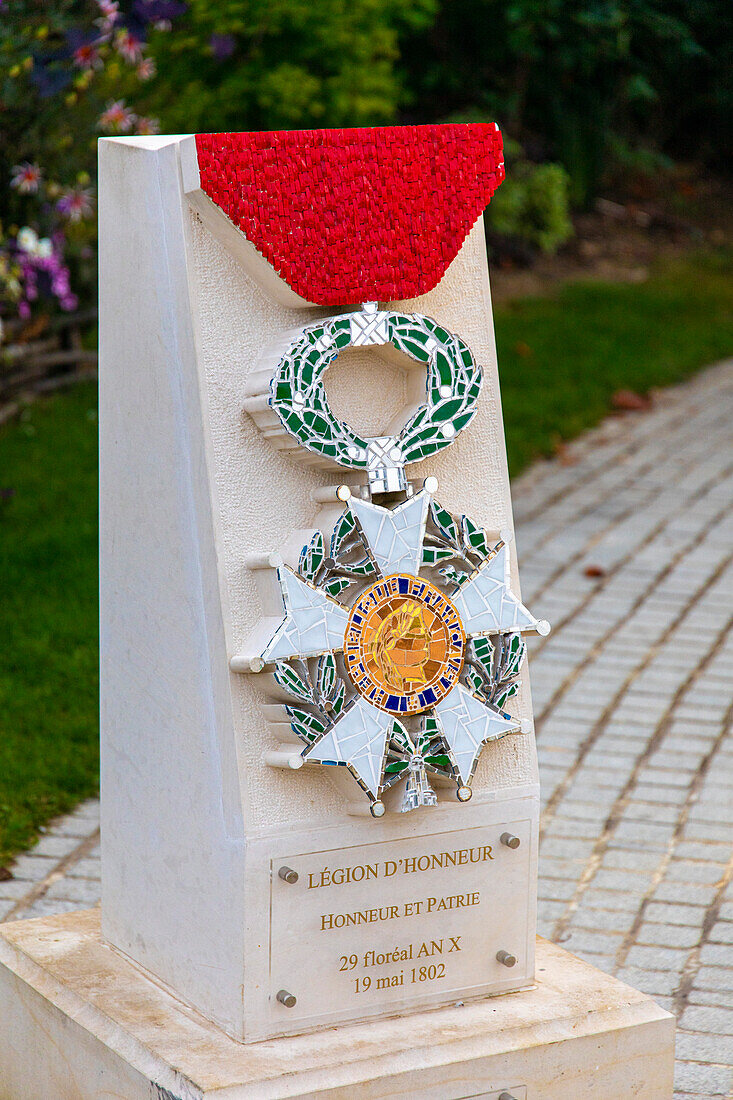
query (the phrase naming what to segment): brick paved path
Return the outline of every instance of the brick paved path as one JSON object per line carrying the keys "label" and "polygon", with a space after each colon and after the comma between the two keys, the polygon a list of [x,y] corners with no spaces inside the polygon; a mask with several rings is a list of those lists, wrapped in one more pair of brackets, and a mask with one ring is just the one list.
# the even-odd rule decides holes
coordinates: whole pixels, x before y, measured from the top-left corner
{"label": "brick paved path", "polygon": [[[539,901],[539,932],[649,994],[679,1017],[676,1098],[733,1097],[733,747],[729,738],[733,712],[733,361],[713,368],[660,398],[653,412],[611,420],[566,449],[561,460],[538,464],[513,485],[523,597],[537,615],[553,621],[552,636],[529,642],[543,798]],[[0,919],[38,916],[97,903],[99,894],[98,805],[90,801],[56,824],[30,853],[16,860],[13,880],[0,883]]]}

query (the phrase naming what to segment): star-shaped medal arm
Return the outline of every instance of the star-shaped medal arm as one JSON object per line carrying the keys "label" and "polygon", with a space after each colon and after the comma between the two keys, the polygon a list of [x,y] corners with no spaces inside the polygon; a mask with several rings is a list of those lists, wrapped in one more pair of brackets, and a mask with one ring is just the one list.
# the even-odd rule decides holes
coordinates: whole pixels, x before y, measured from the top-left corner
{"label": "star-shaped medal arm", "polygon": [[348,612],[343,606],[326,593],[310,584],[287,566],[279,566],[278,574],[286,615],[260,656],[266,664],[294,657],[308,657],[343,648]]}
{"label": "star-shaped medal arm", "polygon": [[320,739],[306,749],[302,755],[307,762],[314,762],[326,765],[343,765],[348,769],[373,802],[377,801],[383,789],[383,779],[389,738],[395,721],[394,717],[375,707],[361,697],[357,697],[344,713]]}
{"label": "star-shaped medal arm", "polygon": [[461,684],[457,684],[455,688],[435,706],[435,715],[439,723],[448,751],[450,760],[463,787],[468,787],[473,776],[478,759],[484,745],[520,728],[520,722],[490,707]]}
{"label": "star-shaped medal arm", "polygon": [[372,558],[383,576],[400,573],[417,576],[422,562],[422,549],[430,501],[430,495],[424,489],[392,510],[352,497],[349,501],[349,507]]}
{"label": "star-shaped medal arm", "polygon": [[549,633],[549,624],[542,620],[537,620],[511,591],[508,566],[507,547],[503,543],[491,557],[481,564],[451,597],[467,636],[535,630],[542,635]]}

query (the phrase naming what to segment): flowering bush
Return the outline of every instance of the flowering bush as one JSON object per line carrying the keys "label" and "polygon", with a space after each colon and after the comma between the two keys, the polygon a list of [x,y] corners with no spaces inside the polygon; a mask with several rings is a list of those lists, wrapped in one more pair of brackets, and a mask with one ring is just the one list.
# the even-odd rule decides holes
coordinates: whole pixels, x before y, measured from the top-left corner
{"label": "flowering bush", "polygon": [[108,134],[148,134],[158,132],[158,119],[137,114],[128,103],[155,74],[155,63],[148,53],[150,36],[164,34],[186,6],[176,0],[136,0],[124,5],[115,0],[58,0],[53,4],[41,4],[34,0],[0,0],[0,83],[2,99],[0,115],[0,317],[15,314],[26,320],[36,310],[58,305],[65,310],[76,309],[80,296],[90,295],[94,281],[96,137]]}

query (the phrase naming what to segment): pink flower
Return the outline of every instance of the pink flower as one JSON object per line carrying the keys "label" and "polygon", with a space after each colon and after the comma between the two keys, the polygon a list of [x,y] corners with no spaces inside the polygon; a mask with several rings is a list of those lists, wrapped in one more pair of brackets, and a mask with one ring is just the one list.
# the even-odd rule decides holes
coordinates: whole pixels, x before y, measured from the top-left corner
{"label": "pink flower", "polygon": [[42,172],[38,165],[29,162],[25,162],[15,166],[11,169],[11,178],[10,185],[22,194],[34,194],[38,192],[42,178]]}
{"label": "pink flower", "polygon": [[92,43],[87,43],[78,47],[73,54],[73,60],[75,65],[82,69],[98,69],[102,67],[103,63],[98,49],[96,45]]}
{"label": "pink flower", "polygon": [[153,77],[157,71],[154,59],[150,58],[143,58],[137,68],[137,75],[140,80],[145,81]]}
{"label": "pink flower", "polygon": [[136,65],[142,61],[143,55],[144,41],[127,30],[122,30],[117,32],[114,43],[119,54],[128,62]]}
{"label": "pink flower", "polygon": [[100,117],[97,124],[98,128],[109,133],[127,133],[131,131],[136,118],[135,113],[125,106],[124,99],[115,101],[109,101],[105,110]]}
{"label": "pink flower", "polygon": [[119,18],[119,4],[118,0],[97,0],[99,9],[103,17],[110,22],[116,22]]}
{"label": "pink flower", "polygon": [[66,190],[57,202],[56,207],[59,213],[71,222],[77,223],[93,214],[92,198],[94,194],[90,188],[77,187]]}
{"label": "pink flower", "polygon": [[136,125],[136,133],[140,135],[151,135],[159,133],[160,128],[160,124],[158,119],[150,117],[138,117]]}

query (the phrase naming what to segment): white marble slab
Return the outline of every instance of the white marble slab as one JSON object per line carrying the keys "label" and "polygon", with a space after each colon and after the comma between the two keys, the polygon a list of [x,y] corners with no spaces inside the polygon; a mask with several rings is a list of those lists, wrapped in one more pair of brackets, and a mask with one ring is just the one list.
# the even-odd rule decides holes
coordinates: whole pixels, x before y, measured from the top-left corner
{"label": "white marble slab", "polygon": [[674,1019],[648,998],[546,941],[537,940],[537,984],[527,991],[393,1018],[249,1044],[238,1043],[184,1005],[100,940],[98,910],[0,925],[0,1094],[18,1100],[251,1100],[413,1100],[498,1100],[505,1091],[518,1100],[672,1100]]}

